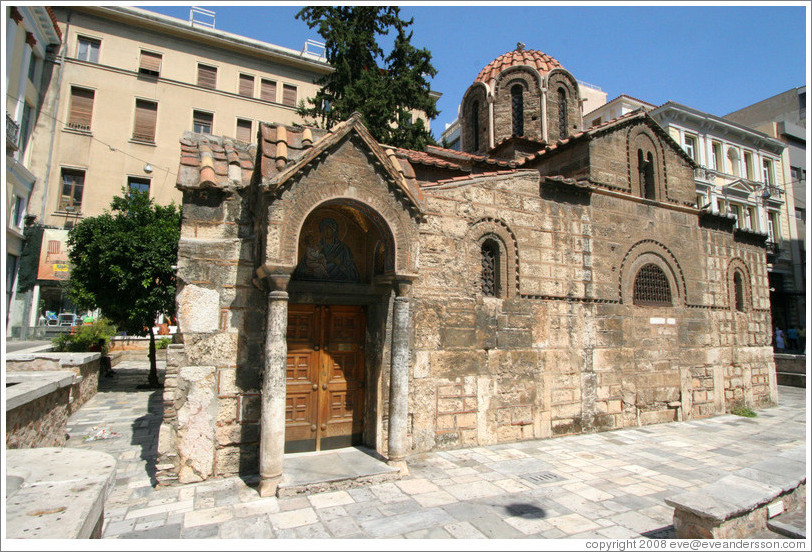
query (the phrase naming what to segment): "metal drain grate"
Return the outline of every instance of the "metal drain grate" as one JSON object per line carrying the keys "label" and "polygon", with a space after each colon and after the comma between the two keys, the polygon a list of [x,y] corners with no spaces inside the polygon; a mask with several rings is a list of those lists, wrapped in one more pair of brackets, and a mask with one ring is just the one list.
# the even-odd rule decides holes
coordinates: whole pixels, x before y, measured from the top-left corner
{"label": "metal drain grate", "polygon": [[565,480],[562,476],[550,471],[544,472],[539,472],[531,474],[527,474],[522,476],[523,478],[532,482],[540,484],[547,483],[555,482]]}

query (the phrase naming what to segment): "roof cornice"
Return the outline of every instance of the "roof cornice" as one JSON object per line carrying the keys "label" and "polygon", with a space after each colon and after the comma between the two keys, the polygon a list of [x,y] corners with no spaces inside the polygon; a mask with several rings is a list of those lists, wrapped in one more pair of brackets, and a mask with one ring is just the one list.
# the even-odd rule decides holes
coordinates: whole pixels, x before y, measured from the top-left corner
{"label": "roof cornice", "polygon": [[203,42],[219,48],[237,49],[257,57],[271,57],[278,62],[301,67],[320,73],[330,73],[333,69],[328,63],[315,59],[295,50],[260,41],[220,30],[191,26],[188,22],[138,8],[119,6],[81,6],[73,6],[69,9],[91,14],[100,17],[143,27],[148,27],[169,34],[179,35],[197,42]]}

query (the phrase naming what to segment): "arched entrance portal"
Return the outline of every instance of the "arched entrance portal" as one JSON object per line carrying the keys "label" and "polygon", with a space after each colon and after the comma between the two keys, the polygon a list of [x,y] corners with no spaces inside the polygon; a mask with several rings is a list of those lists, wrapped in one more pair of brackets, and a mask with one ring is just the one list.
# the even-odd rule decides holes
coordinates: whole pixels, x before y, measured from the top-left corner
{"label": "arched entrance portal", "polygon": [[[324,450],[364,444],[365,426],[374,426],[375,420],[367,420],[375,410],[366,408],[376,400],[376,380],[380,372],[374,355],[368,359],[366,354],[367,328],[367,311],[371,311],[373,326],[378,322],[378,304],[382,302],[381,290],[376,288],[376,280],[394,268],[391,234],[379,216],[363,204],[349,200],[335,200],[316,207],[305,219],[298,236],[297,261],[290,283],[291,302],[288,309],[286,391],[285,452]],[[374,428],[366,428],[368,445],[374,438]]]}

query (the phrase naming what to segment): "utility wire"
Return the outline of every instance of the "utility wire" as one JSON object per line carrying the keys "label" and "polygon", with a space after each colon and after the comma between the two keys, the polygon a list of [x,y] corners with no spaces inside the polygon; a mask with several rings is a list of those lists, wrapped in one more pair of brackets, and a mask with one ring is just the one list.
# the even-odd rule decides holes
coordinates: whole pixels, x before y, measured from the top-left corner
{"label": "utility wire", "polygon": [[[99,143],[109,148],[110,151],[119,152],[140,162],[152,165],[153,169],[158,169],[166,172],[167,173],[165,177],[170,175],[177,176],[177,173],[171,171],[167,168],[155,165],[150,161],[142,159],[131,154],[126,151],[117,148],[97,138],[91,134],[85,134],[81,134],[87,136]],[[66,122],[59,119],[54,115],[43,110],[39,110],[39,114],[44,115],[64,126],[68,126]],[[18,102],[24,101],[8,93],[6,97]]]}

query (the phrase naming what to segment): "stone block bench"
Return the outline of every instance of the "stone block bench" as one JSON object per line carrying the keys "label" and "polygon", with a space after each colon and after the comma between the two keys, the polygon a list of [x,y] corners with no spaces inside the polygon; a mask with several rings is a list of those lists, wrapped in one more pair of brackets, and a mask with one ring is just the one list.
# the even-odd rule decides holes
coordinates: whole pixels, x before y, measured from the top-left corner
{"label": "stone block bench", "polygon": [[677,538],[691,539],[704,538],[712,539],[747,538],[766,530],[769,519],[785,511],[791,511],[805,503],[806,463],[806,451],[801,446],[779,453],[770,459],[740,470],[696,491],[683,493],[664,501],[674,508],[674,525]]}
{"label": "stone block bench", "polygon": [[55,446],[64,446],[68,418],[70,414],[71,388],[75,380],[74,372],[65,370],[61,371],[7,372],[5,380],[6,390],[6,449],[12,449]]}
{"label": "stone block bench", "polygon": [[6,450],[6,528],[7,538],[36,538],[59,539],[101,538],[105,502],[113,487],[116,469],[116,460],[109,453],[63,448],[31,448]]}
{"label": "stone block bench", "polygon": [[806,359],[805,355],[789,354],[784,354],[776,353],[774,357],[776,368],[777,384],[782,385],[804,388],[806,387]]}

